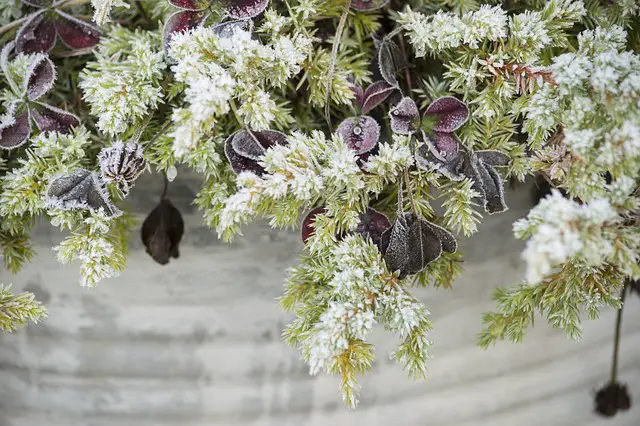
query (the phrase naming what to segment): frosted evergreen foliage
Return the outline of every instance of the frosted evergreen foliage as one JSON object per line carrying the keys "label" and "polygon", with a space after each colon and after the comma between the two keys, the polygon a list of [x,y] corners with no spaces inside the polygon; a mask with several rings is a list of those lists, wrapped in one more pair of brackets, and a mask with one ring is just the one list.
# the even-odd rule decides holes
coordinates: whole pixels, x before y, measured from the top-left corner
{"label": "frosted evergreen foliage", "polygon": [[[495,291],[496,311],[485,313],[478,343],[485,348],[503,339],[520,343],[538,315],[571,338],[581,337],[581,313],[594,320],[605,307],[619,308],[623,282],[640,278],[640,17],[637,2],[625,0],[481,2],[440,0],[426,2],[315,0],[216,2],[189,0],[103,0],[56,2],[54,12],[68,23],[58,28],[26,22],[36,8],[16,0],[0,2],[0,35],[4,42],[0,60],[0,237],[0,254],[5,268],[15,274],[33,259],[32,224],[48,222],[64,234],[54,253],[61,263],[79,265],[81,286],[105,285],[125,269],[130,239],[140,237],[140,224],[129,211],[145,196],[161,200],[144,234],[150,268],[158,268],[171,255],[171,267],[181,267],[178,245],[184,229],[180,204],[169,201],[183,180],[198,174],[201,184],[193,201],[207,226],[225,242],[239,237],[244,226],[265,218],[274,229],[301,229],[301,261],[289,269],[281,305],[294,316],[282,335],[286,343],[297,349],[312,374],[337,375],[344,403],[354,408],[361,392],[358,380],[375,362],[370,333],[381,327],[398,342],[391,355],[413,380],[426,378],[430,353],[439,353],[427,334],[431,327],[427,307],[413,295],[414,287],[451,287],[463,271],[465,238],[473,238],[486,214],[501,214],[514,199],[508,190],[530,190],[517,182],[537,177],[548,182],[553,190],[512,226],[516,237],[525,241],[523,283]],[[42,317],[45,311],[29,294],[15,295],[0,287],[0,330],[9,331]],[[147,172],[163,192],[148,194],[133,184]],[[74,19],[91,16],[100,29]],[[32,49],[30,54],[16,52],[17,46]]]}

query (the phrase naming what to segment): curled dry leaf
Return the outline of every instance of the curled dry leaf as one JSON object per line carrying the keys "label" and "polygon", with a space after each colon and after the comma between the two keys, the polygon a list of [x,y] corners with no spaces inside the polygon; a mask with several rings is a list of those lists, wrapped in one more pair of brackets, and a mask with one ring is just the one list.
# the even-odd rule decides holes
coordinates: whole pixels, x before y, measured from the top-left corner
{"label": "curled dry leaf", "polygon": [[120,215],[121,211],[116,207],[111,202],[103,182],[97,173],[84,169],[80,169],[70,173],[61,175],[52,180],[46,192],[46,204],[51,208],[63,210],[82,209],[86,209],[94,212],[103,211],[106,216],[111,217]]}
{"label": "curled dry leaf", "polygon": [[147,162],[143,155],[143,151],[142,147],[139,143],[131,142],[125,144],[120,141],[118,141],[111,146],[102,149],[98,156],[98,161],[101,171],[104,183],[115,183],[123,194],[126,196],[137,179],[144,171],[147,167]]}
{"label": "curled dry leaf", "polygon": [[396,73],[410,67],[410,65],[406,60],[402,51],[394,41],[389,38],[385,37],[379,42],[378,51],[378,60],[379,70],[382,77],[386,82],[395,88],[399,88],[399,83],[396,77]]}
{"label": "curled dry leaf", "polygon": [[146,252],[158,263],[162,265],[169,263],[170,258],[178,258],[180,254],[179,251],[179,244],[184,233],[184,222],[181,214],[177,208],[167,198],[163,198],[160,202],[149,214],[143,223],[141,231],[141,239],[146,248]]}
{"label": "curled dry leaf", "polygon": [[444,250],[452,253],[457,251],[457,242],[449,231],[432,223],[417,217],[411,213],[405,213],[398,216],[391,227],[383,234],[381,243],[385,261],[390,271],[398,271],[401,278],[420,272],[430,263],[438,259]]}
{"label": "curled dry leaf", "polygon": [[613,417],[620,411],[627,411],[631,406],[631,398],[625,384],[617,383],[610,383],[596,392],[594,400],[595,406],[595,411],[602,416],[607,417]]}

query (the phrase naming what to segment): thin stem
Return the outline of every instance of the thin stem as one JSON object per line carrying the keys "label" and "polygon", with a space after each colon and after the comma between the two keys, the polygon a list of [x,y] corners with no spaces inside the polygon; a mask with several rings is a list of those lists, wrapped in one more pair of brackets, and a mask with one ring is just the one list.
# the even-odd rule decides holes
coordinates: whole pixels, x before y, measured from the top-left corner
{"label": "thin stem", "polygon": [[168,191],[169,180],[168,179],[166,172],[163,171],[163,175],[164,183],[163,191],[160,198],[163,200],[165,199]]}
{"label": "thin stem", "polygon": [[338,25],[334,38],[331,56],[331,60],[329,66],[327,83],[326,87],[325,108],[325,117],[330,131],[331,133],[332,129],[330,114],[330,104],[332,84],[337,60],[338,50],[348,15],[351,4],[351,0],[347,0]]}
{"label": "thin stem", "polygon": [[408,167],[405,167],[404,172],[405,185],[407,188],[407,190],[413,214],[417,217],[418,217],[418,211],[416,207],[413,195],[411,184]]}
{"label": "thin stem", "polygon": [[171,125],[172,123],[173,125],[172,121],[168,121],[168,122],[164,124],[162,128],[153,136],[153,138],[144,145],[143,151],[147,151],[147,149],[151,147],[167,130]]}
{"label": "thin stem", "polygon": [[610,383],[615,383],[617,378],[618,358],[622,317],[625,301],[627,291],[627,283],[626,280],[621,292],[620,299],[622,305],[617,313],[614,343],[611,372],[610,379]]}
{"label": "thin stem", "polygon": [[11,22],[1,27],[0,28],[0,34],[2,34],[22,24],[23,23],[33,15],[31,14],[17,20]]}

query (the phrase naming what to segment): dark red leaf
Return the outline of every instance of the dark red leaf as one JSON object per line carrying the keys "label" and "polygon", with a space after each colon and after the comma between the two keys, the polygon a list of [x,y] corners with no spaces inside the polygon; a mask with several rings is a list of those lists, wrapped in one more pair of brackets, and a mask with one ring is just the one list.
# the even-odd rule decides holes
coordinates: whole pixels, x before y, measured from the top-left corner
{"label": "dark red leaf", "polygon": [[264,156],[265,148],[260,143],[253,133],[245,130],[240,130],[233,135],[231,142],[234,151],[239,155],[257,161],[263,154]]}
{"label": "dark red leaf", "polygon": [[266,8],[268,4],[269,0],[229,0],[227,3],[227,10],[231,18],[238,19],[248,19],[253,18],[261,14]]}
{"label": "dark red leaf", "polygon": [[58,15],[55,25],[60,38],[66,46],[72,49],[84,49],[92,47],[99,43],[100,39],[100,33],[99,29],[88,23],[59,10],[55,10]]}
{"label": "dark red leaf", "polygon": [[365,239],[370,238],[374,245],[381,249],[382,234],[390,228],[391,228],[391,224],[388,218],[383,214],[369,207],[367,211],[359,216],[359,222],[356,228],[355,232],[360,235]]}
{"label": "dark red leaf", "polygon": [[370,11],[378,9],[383,7],[387,5],[391,0],[353,0],[351,4],[351,8],[357,11]]}
{"label": "dark red leaf", "polygon": [[49,131],[53,131],[63,133],[68,133],[72,127],[77,127],[80,123],[78,117],[61,109],[45,104],[36,101],[37,106],[31,110],[31,114],[39,130],[44,132]]}
{"label": "dark red leaf", "polygon": [[229,136],[225,142],[225,146],[224,148],[225,154],[233,171],[238,174],[245,171],[252,172],[260,176],[264,173],[264,168],[258,164],[258,161],[241,155],[236,152],[233,146],[233,139],[238,132],[236,134]]}
{"label": "dark red leaf", "polygon": [[29,138],[31,130],[31,125],[28,110],[16,117],[14,123],[8,126],[0,127],[0,148],[7,149],[11,149],[16,148],[24,144]]}
{"label": "dark red leaf", "polygon": [[157,262],[162,265],[166,265],[169,261],[171,257],[175,258],[179,258],[179,244],[184,233],[184,222],[181,214],[177,208],[171,203],[169,199],[163,198],[158,205],[147,217],[143,223],[141,231],[141,239],[146,248],[146,252]]}
{"label": "dark red leaf", "polygon": [[433,145],[436,150],[438,155],[445,161],[450,161],[457,157],[459,150],[459,144],[458,140],[453,133],[447,133],[435,132],[432,137]]}
{"label": "dark red leaf", "polygon": [[315,228],[312,226],[315,221],[315,217],[319,214],[325,213],[326,209],[323,207],[317,207],[308,212],[302,222],[301,229],[301,236],[302,240],[305,244],[308,240],[315,232]]}
{"label": "dark red leaf", "polygon": [[431,103],[425,112],[425,115],[439,117],[439,121],[433,129],[433,131],[450,133],[461,127],[467,120],[469,116],[469,111],[466,104],[454,97],[450,96],[446,96],[438,99]]}
{"label": "dark red leaf", "polygon": [[377,81],[370,85],[363,94],[362,111],[363,114],[366,114],[386,100],[396,88],[392,86],[385,81]]}
{"label": "dark red leaf", "polygon": [[46,15],[46,11],[40,11],[32,15],[22,26],[18,31],[16,35],[16,51],[24,53],[47,53],[54,47],[56,39],[56,29],[54,23],[47,19]]}
{"label": "dark red leaf", "polygon": [[358,117],[351,117],[344,120],[337,128],[336,133],[341,136],[346,144],[357,154],[362,154],[369,151],[375,147],[378,142],[380,135],[380,127],[376,120],[369,116],[362,116]]}
{"label": "dark red leaf", "polygon": [[186,10],[195,11],[202,10],[204,9],[200,3],[203,3],[196,0],[169,0],[170,4],[176,7]]}
{"label": "dark red leaf", "polygon": [[464,179],[463,169],[465,161],[465,156],[461,153],[445,158],[442,152],[435,147],[434,143],[425,136],[425,143],[418,148],[415,158],[417,166],[422,169],[427,170],[434,169],[441,173],[450,179],[456,181]]}
{"label": "dark red leaf", "polygon": [[163,31],[163,45],[166,53],[169,49],[169,44],[174,33],[181,33],[197,27],[202,21],[204,16],[202,12],[194,11],[180,11],[173,14],[166,22]]}
{"label": "dark red leaf", "polygon": [[53,86],[56,76],[55,67],[48,57],[42,57],[33,64],[29,71],[29,76],[26,80],[26,92],[29,100],[33,101],[36,100],[49,91]]}
{"label": "dark red leaf", "polygon": [[398,134],[407,135],[415,133],[419,127],[420,123],[420,114],[416,104],[410,97],[404,97],[396,106],[391,109],[389,113],[391,128],[394,133]]}
{"label": "dark red leaf", "polygon": [[364,101],[364,92],[361,86],[360,86],[353,84],[350,89],[354,92],[355,95],[354,104],[362,108]]}

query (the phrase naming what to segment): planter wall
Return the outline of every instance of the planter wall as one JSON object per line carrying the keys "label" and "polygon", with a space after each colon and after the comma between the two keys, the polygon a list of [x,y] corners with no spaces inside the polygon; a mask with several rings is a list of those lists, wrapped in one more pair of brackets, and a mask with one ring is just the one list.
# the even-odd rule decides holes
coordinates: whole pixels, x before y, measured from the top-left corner
{"label": "planter wall", "polygon": [[[301,246],[298,234],[272,231],[263,222],[246,228],[245,236],[229,246],[218,241],[214,234],[200,225],[200,217],[187,206],[192,193],[173,186],[172,192],[184,195],[173,199],[185,214],[187,229],[180,258],[163,267],[153,263],[136,239],[126,272],[118,279],[103,282],[97,289],[82,289],[77,282],[77,266],[59,266],[49,248],[61,239],[56,230],[43,223],[34,233],[39,254],[31,265],[14,277],[4,270],[0,280],[13,283],[15,290],[29,289],[50,307],[50,316],[45,322],[0,338],[0,426],[211,426],[216,425],[333,426],[549,425],[640,425],[640,406],[607,421],[593,415],[591,391],[607,381],[615,312],[606,310],[599,321],[585,323],[584,340],[574,343],[539,321],[522,346],[502,343],[485,352],[474,345],[482,312],[494,308],[489,296],[496,286],[517,284],[522,277],[521,244],[511,237],[511,221],[523,216],[529,207],[528,193],[507,195],[512,209],[503,215],[487,217],[473,241],[463,243],[466,254],[465,273],[452,290],[420,290],[436,322],[430,380],[415,385],[387,355],[395,342],[381,331],[375,334],[378,359],[372,372],[364,378],[361,405],[355,412],[345,409],[337,395],[337,378],[311,377],[295,351],[281,344],[280,333],[289,318],[282,314],[274,298],[281,293],[285,269],[294,263]],[[640,400],[640,299],[633,296],[625,313],[620,376],[636,399]],[[141,212],[149,210],[156,196],[155,191],[135,191]]]}

